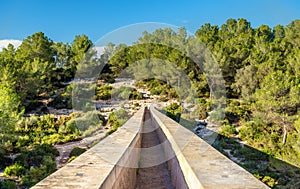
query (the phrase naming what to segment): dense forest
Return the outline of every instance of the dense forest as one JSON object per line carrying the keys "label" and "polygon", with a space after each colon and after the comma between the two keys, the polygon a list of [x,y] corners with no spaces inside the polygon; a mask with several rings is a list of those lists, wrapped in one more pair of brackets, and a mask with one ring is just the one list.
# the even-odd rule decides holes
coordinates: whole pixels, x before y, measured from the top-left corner
{"label": "dense forest", "polygon": [[[77,86],[70,82],[76,77],[83,78],[90,74],[97,75],[98,82],[95,87],[87,89],[95,92],[94,100],[105,100],[118,95],[121,99],[122,92],[114,90],[108,84],[113,82],[124,70],[135,62],[142,60],[152,59],[161,64],[160,60],[173,63],[187,75],[195,89],[197,98],[197,109],[196,114],[199,119],[205,119],[207,115],[214,107],[214,101],[211,97],[212,82],[209,74],[209,69],[204,63],[202,69],[197,68],[191,52],[204,50],[194,44],[203,44],[209,51],[220,69],[226,92],[226,107],[224,111],[225,118],[217,123],[221,125],[220,136],[220,143],[224,146],[230,142],[229,138],[237,137],[248,145],[266,154],[261,159],[270,157],[279,159],[297,167],[300,167],[300,48],[300,20],[296,20],[285,26],[277,25],[274,29],[264,24],[254,29],[246,19],[228,19],[225,24],[218,26],[205,24],[198,29],[193,37],[188,35],[185,29],[181,27],[177,32],[170,29],[159,29],[151,33],[144,32],[140,38],[131,46],[123,44],[108,44],[105,48],[105,52],[100,56],[96,56],[92,41],[85,35],[76,36],[72,43],[54,42],[41,32],[36,33],[26,38],[17,49],[12,44],[0,52],[0,111],[0,168],[5,169],[4,173],[8,176],[15,176],[20,177],[20,184],[24,186],[31,186],[55,170],[55,157],[57,153],[52,145],[81,139],[103,125],[101,114],[86,105],[84,112],[75,112],[58,118],[48,112],[47,107],[72,109],[72,92]],[[153,71],[167,79],[157,78],[143,79],[149,70],[145,61],[140,63],[140,67],[134,67],[128,72],[139,73],[143,76],[135,75],[142,80],[137,82],[136,86],[147,86],[153,95],[160,95],[162,101],[181,98],[181,92],[176,90],[174,86],[177,81],[173,77],[171,68],[155,67],[152,62],[148,63]],[[299,169],[297,177],[286,170],[278,170],[270,165],[260,169],[253,169],[252,173],[272,187],[291,187],[299,177]],[[123,88],[126,94],[124,98],[142,99],[142,97],[136,90]],[[126,120],[118,120],[116,112],[108,120],[114,125],[112,132]],[[8,157],[10,153],[19,153],[12,166]],[[184,111],[184,107],[176,106],[169,115],[174,116],[177,110]],[[28,114],[39,106],[40,115],[34,115]],[[2,185],[13,185],[10,180],[6,180]],[[80,123],[81,128],[76,127],[76,122]],[[101,73],[96,72],[102,69]],[[127,114],[122,112],[118,114]]]}

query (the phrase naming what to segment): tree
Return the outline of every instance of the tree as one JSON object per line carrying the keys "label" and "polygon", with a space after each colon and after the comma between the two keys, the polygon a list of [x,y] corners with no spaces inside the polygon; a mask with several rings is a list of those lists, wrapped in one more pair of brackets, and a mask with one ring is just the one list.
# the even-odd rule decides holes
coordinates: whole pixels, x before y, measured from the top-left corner
{"label": "tree", "polygon": [[255,108],[261,112],[264,112],[266,116],[265,118],[271,122],[276,123],[274,124],[282,125],[283,134],[283,138],[282,143],[285,144],[287,134],[287,130],[290,130],[292,124],[287,121],[288,115],[293,115],[297,113],[300,102],[299,98],[300,94],[300,90],[299,83],[296,81],[294,76],[289,74],[290,73],[285,73],[279,70],[280,71],[275,71],[268,74],[265,79],[260,85],[260,89],[257,90],[255,94],[256,100],[255,104]]}
{"label": "tree", "polygon": [[296,46],[299,47],[300,45],[300,36],[299,32],[300,28],[300,20],[294,20],[296,21],[292,21],[285,29],[285,35],[288,40]]}
{"label": "tree", "polygon": [[257,88],[259,83],[257,77],[257,67],[253,65],[248,65],[250,66],[247,66],[238,70],[235,76],[235,83],[233,83],[232,87],[245,99],[249,99],[255,91]]}
{"label": "tree", "polygon": [[29,98],[34,98],[38,94],[45,91],[51,90],[52,86],[51,79],[56,76],[55,70],[56,68],[56,64],[54,59],[55,52],[53,48],[52,49],[53,42],[41,32],[36,33],[27,37],[16,51],[13,61],[13,68],[12,73],[14,73],[15,81],[14,85],[16,90],[20,95],[22,100]]}
{"label": "tree", "polygon": [[66,67],[69,71],[72,77],[74,77],[77,70],[77,76],[80,77],[84,77],[88,75],[94,75],[89,72],[92,72],[96,64],[95,59],[96,51],[92,49],[93,45],[92,41],[85,35],[77,35],[71,45],[70,52],[71,50],[71,57],[70,61],[66,66]]}
{"label": "tree", "polygon": [[55,61],[56,67],[55,72],[57,73],[55,77],[54,78],[59,81],[61,80],[65,81],[69,81],[72,77],[70,62],[71,58],[71,54],[70,45],[67,43],[65,44],[61,42],[56,42],[58,43],[54,43],[52,46],[55,52]]}
{"label": "tree", "polygon": [[38,58],[42,60],[42,62],[54,62],[54,51],[52,47],[53,43],[54,42],[47,37],[46,37],[43,32],[39,32],[27,37],[22,43],[16,53],[16,60],[21,62],[28,61],[34,61],[35,58]]}
{"label": "tree", "polygon": [[13,90],[6,86],[2,84],[0,84],[0,132],[1,144],[5,146],[10,144],[12,137],[13,139],[14,133],[14,128],[16,123],[19,119],[23,112],[19,110],[19,107],[20,103],[19,98],[15,92]]}
{"label": "tree", "polygon": [[15,61],[15,55],[16,53],[13,45],[9,44],[7,49],[5,48],[3,48],[3,50],[0,54],[0,73],[1,77],[0,79],[1,83],[2,83],[9,87],[14,88],[16,83],[19,79],[18,74],[18,69],[20,68],[20,64],[17,64],[19,63]]}
{"label": "tree", "polygon": [[219,29],[218,26],[212,26],[208,23],[207,23],[202,26],[201,26],[199,30],[196,31],[195,35],[197,38],[198,39],[205,44],[211,49],[218,40],[219,39],[218,34]]}
{"label": "tree", "polygon": [[281,25],[276,25],[273,30],[274,35],[275,39],[278,38],[282,39],[283,38],[285,37],[285,31],[283,26]]}

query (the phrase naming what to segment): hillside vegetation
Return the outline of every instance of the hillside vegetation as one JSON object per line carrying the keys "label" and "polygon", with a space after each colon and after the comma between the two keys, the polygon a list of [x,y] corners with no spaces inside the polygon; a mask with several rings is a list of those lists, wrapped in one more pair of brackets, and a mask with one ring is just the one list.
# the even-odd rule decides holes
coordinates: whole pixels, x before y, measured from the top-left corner
{"label": "hillside vegetation", "polygon": [[[276,158],[300,168],[300,20],[296,20],[285,26],[277,25],[274,29],[264,24],[254,29],[248,20],[242,19],[229,19],[222,26],[215,26],[208,23],[200,27],[193,36],[189,36],[184,28],[174,31],[170,29],[159,29],[151,33],[144,32],[134,45],[130,46],[123,44],[116,45],[111,43],[106,46],[104,54],[96,56],[97,52],[91,48],[95,45],[84,35],[77,35],[72,43],[54,42],[41,32],[28,36],[17,49],[10,45],[0,52],[0,168],[5,169],[5,175],[20,177],[23,186],[30,186],[55,170],[53,163],[57,154],[52,150],[51,145],[77,140],[97,130],[103,123],[101,114],[90,107],[94,104],[86,104],[84,100],[79,102],[84,111],[58,117],[49,113],[48,108],[65,109],[72,109],[72,92],[80,87],[74,83],[70,84],[76,74],[77,79],[84,79],[91,75],[97,75],[99,81],[95,87],[84,88],[81,83],[82,90],[87,92],[91,91],[95,93],[93,100],[109,100],[112,96],[122,99],[142,99],[141,94],[134,89],[124,87],[120,89],[114,89],[106,83],[114,83],[114,78],[122,76],[124,69],[128,75],[133,74],[139,82],[135,85],[147,87],[153,95],[160,95],[160,101],[166,101],[170,99],[191,98],[191,94],[196,97],[198,108],[196,112],[199,119],[205,119],[207,115],[214,107],[214,101],[211,97],[214,81],[209,74],[209,66],[204,64],[200,70],[192,56],[192,52],[203,51],[203,47],[209,50],[221,71],[219,77],[224,79],[226,98],[225,118],[218,123],[223,127],[219,133],[228,138],[237,137],[248,145],[266,154],[263,158],[271,157]],[[285,179],[280,180],[280,176],[275,174],[268,177],[266,182],[271,186],[280,187],[296,182],[291,175]],[[182,78],[186,75],[194,87],[196,94],[190,92],[190,86],[184,86],[181,90],[173,86],[179,85],[178,77]],[[25,164],[31,153],[40,153],[47,154],[37,160],[32,160],[33,164]],[[115,121],[116,117],[113,113],[108,120],[113,126],[116,130],[125,120]],[[21,153],[15,164],[11,165],[8,153]],[[174,75],[175,67],[162,67],[167,61],[183,71]],[[179,118],[173,104],[171,115],[176,112],[175,120]],[[161,77],[157,78],[151,78],[150,71]],[[39,115],[31,115],[32,111],[39,109]],[[231,142],[224,138],[225,146]],[[0,184],[13,184],[9,181]],[[183,107],[178,107],[180,111],[184,111]],[[97,72],[103,67],[101,74]],[[76,122],[82,127],[76,127]],[[281,170],[281,174],[288,173]],[[202,47],[197,47],[198,42]],[[271,167],[277,171],[276,167]]]}

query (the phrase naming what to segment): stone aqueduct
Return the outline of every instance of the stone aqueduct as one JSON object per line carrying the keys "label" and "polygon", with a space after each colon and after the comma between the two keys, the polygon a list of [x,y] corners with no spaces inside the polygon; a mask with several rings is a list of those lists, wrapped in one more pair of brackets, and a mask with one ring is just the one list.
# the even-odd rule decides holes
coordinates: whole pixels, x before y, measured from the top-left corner
{"label": "stone aqueduct", "polygon": [[[113,188],[118,189],[145,188],[174,188],[183,189],[187,188],[194,189],[240,189],[244,188],[255,189],[269,188],[268,187],[238,165],[216,150],[192,132],[186,129],[151,106],[149,110],[146,108],[142,108],[118,130],[104,139],[70,163],[65,166],[43,180],[33,187],[33,189],[56,188],[73,188],[98,188],[109,189]],[[144,164],[144,168],[155,166],[161,163],[165,163],[170,177],[171,186],[166,187],[159,183],[155,186],[155,181],[151,180],[150,176],[144,175],[149,180],[150,184],[138,185],[141,174],[141,158],[146,158],[149,157],[154,157],[148,166]],[[153,150],[142,149],[143,133],[155,131],[157,137],[160,142],[159,147],[161,151],[158,155],[154,145]],[[152,126],[152,131],[145,129],[145,122]],[[148,119],[144,120],[147,113]]]}

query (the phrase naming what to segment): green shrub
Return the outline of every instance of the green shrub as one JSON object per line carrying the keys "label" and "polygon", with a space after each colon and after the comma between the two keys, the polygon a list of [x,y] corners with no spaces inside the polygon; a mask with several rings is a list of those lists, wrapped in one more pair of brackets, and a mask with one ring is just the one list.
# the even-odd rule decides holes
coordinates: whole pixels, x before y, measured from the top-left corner
{"label": "green shrub", "polygon": [[16,157],[15,162],[20,165],[28,169],[32,166],[34,167],[38,167],[42,165],[44,162],[46,156],[50,156],[55,162],[55,157],[59,155],[59,153],[57,149],[52,146],[45,144],[44,144],[37,146],[31,150],[23,151],[20,155]]}
{"label": "green shrub", "polygon": [[43,164],[41,164],[38,168],[30,167],[29,171],[21,178],[21,183],[23,186],[30,187],[34,185],[51,174],[56,170],[56,161],[50,156],[47,155],[43,157]]}
{"label": "green shrub", "polygon": [[86,130],[83,132],[82,132],[81,136],[84,137],[90,136],[95,132],[103,126],[100,125],[98,126],[90,127]]}
{"label": "green shrub", "polygon": [[239,152],[240,154],[245,155],[252,153],[251,152],[250,148],[246,147],[244,147],[240,149]]}
{"label": "green shrub", "polygon": [[43,179],[47,176],[44,171],[44,170],[38,168],[34,168],[32,166],[26,175],[25,175],[21,178],[21,182],[20,182],[23,186],[27,187],[31,187],[35,185],[37,183]]}
{"label": "green shrub", "polygon": [[172,104],[166,107],[166,115],[174,120],[178,122],[180,121],[181,113],[181,107],[180,105],[176,103],[172,103]]}
{"label": "green shrub", "polygon": [[76,141],[82,139],[82,136],[78,136],[80,135],[76,133],[77,134],[70,134],[66,136],[65,135],[62,139],[62,143],[65,143],[71,141]]}
{"label": "green shrub", "polygon": [[42,143],[45,144],[53,145],[61,143],[61,142],[63,138],[64,137],[57,133],[54,134],[45,136],[42,138]]}
{"label": "green shrub", "polygon": [[82,148],[76,147],[75,148],[74,147],[70,153],[69,157],[75,156],[79,156],[80,155],[86,151],[87,150]]}
{"label": "green shrub", "polygon": [[58,90],[54,92],[56,93],[54,98],[53,101],[49,102],[48,106],[55,107],[53,108],[60,109],[64,108],[71,109],[72,107],[72,93],[74,85],[74,83],[71,83],[71,84],[66,87],[65,87],[63,91],[60,91]]}
{"label": "green shrub", "polygon": [[40,167],[40,169],[44,170],[44,173],[48,175],[52,173],[56,170],[56,163],[55,158],[54,160],[51,156],[47,155],[46,156],[45,155],[43,159],[43,163]]}
{"label": "green shrub", "polygon": [[48,114],[41,116],[32,116],[20,119],[16,126],[16,133],[19,137],[17,139],[14,146],[15,150],[17,151],[23,148],[30,148],[36,145],[40,145],[41,143],[48,144],[59,144],[65,142],[69,142],[66,139],[68,135],[76,135],[79,137],[80,133],[77,128],[75,124],[71,124],[72,122],[71,120],[79,116],[84,115],[79,113],[73,113],[69,116],[62,116],[58,119],[53,115]]}
{"label": "green shrub", "polygon": [[54,158],[60,155],[58,150],[54,147],[50,145],[44,144],[38,146],[33,150],[36,151],[51,155]]}
{"label": "green shrub", "polygon": [[150,91],[151,95],[165,95],[166,97],[165,99],[161,99],[162,101],[166,100],[167,96],[169,98],[178,98],[177,91],[169,85],[164,81],[157,79],[151,79],[149,80],[139,81],[136,85],[141,88],[148,88]]}
{"label": "green shrub", "polygon": [[236,134],[236,130],[235,127],[229,124],[225,124],[227,125],[222,125],[221,130],[218,132],[222,135],[228,137],[232,137]]}
{"label": "green shrub", "polygon": [[4,171],[4,175],[9,176],[20,176],[24,174],[25,174],[26,170],[22,165],[17,164],[13,164],[13,165],[6,167]]}
{"label": "green shrub", "polygon": [[249,105],[245,103],[243,104],[241,104],[238,100],[232,99],[233,100],[228,100],[228,106],[226,108],[226,116],[228,120],[230,120],[231,124],[232,122],[236,122],[240,120],[248,120],[250,116],[250,110]]}
{"label": "green shrub", "polygon": [[99,77],[100,80],[103,80],[107,83],[114,83],[115,81],[115,80],[112,74],[106,73],[101,73]]}
{"label": "green shrub", "polygon": [[129,99],[133,100],[134,99],[138,100],[143,98],[141,93],[136,90],[135,88],[122,86],[119,88],[113,89],[112,92],[112,96],[114,99],[123,100]]}
{"label": "green shrub", "polygon": [[139,100],[143,99],[143,98],[142,94],[135,89],[133,88],[130,94],[129,99],[132,100]]}
{"label": "green shrub", "polygon": [[77,129],[78,130],[75,119],[73,119],[69,120],[67,123],[66,121],[66,125],[63,131],[63,132],[68,133],[76,133]]}
{"label": "green shrub", "polygon": [[0,188],[3,189],[16,189],[18,188],[16,182],[12,180],[6,179],[4,180],[0,180]]}
{"label": "green shrub", "polygon": [[73,122],[71,126],[71,122],[66,124],[70,126],[73,128],[76,123],[76,127],[82,132],[83,132],[89,129],[90,127],[101,126],[103,122],[102,121],[102,117],[100,113],[96,111],[89,111],[82,116],[77,118],[75,118],[75,122],[71,120]]}
{"label": "green shrub", "polygon": [[225,140],[220,140],[219,142],[219,146],[222,148],[226,148],[227,146],[227,144]]}
{"label": "green shrub", "polygon": [[224,119],[225,115],[225,110],[223,108],[219,107],[215,108],[212,112],[211,110],[209,117],[210,115],[210,121],[216,124],[220,124]]}
{"label": "green shrub", "polygon": [[255,170],[257,167],[257,163],[254,161],[248,161],[244,163],[243,164],[243,168],[244,166],[247,170],[251,171],[249,170]]}
{"label": "green shrub", "polygon": [[118,110],[111,113],[108,118],[108,125],[109,123],[112,127],[108,132],[107,134],[110,134],[114,132],[118,129],[118,127],[122,126],[129,118],[129,116],[126,110],[125,110],[121,108],[121,109]]}
{"label": "green shrub", "polygon": [[209,110],[207,106],[207,103],[205,98],[199,98],[198,101],[198,103],[194,112],[195,112],[195,113],[198,117],[200,119],[206,119],[207,117],[207,112],[209,112]]}
{"label": "green shrub", "polygon": [[103,85],[105,86],[101,86],[97,88],[96,93],[96,100],[107,100],[111,98],[112,92],[113,87],[112,89],[112,87],[108,85]]}

